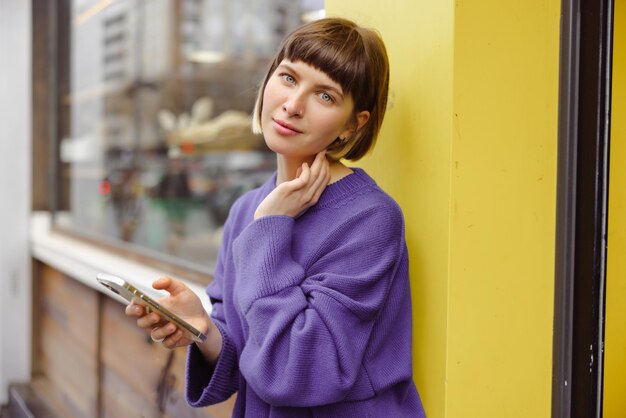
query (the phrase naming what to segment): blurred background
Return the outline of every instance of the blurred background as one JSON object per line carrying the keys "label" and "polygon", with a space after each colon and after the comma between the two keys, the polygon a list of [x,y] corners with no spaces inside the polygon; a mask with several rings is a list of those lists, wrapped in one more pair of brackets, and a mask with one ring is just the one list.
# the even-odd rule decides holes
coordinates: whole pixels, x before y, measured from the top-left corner
{"label": "blurred background", "polygon": [[261,137],[250,132],[251,112],[260,82],[283,36],[303,23],[325,16],[342,16],[379,31],[386,43],[391,66],[390,95],[385,121],[375,150],[359,162],[400,205],[405,215],[413,305],[413,374],[429,418],[626,417],[626,401],[621,392],[626,369],[626,186],[626,9],[625,0],[401,0],[384,2],[373,0],[0,0],[0,415],[5,417],[230,417],[234,399],[202,410],[188,407],[184,398],[185,350],[169,351],[154,343],[124,316],[121,302],[105,294],[94,278],[98,272],[121,275],[149,292],[152,281],[165,273],[183,279],[212,309],[204,291],[212,276],[223,223],[234,200],[272,176],[276,163]]}

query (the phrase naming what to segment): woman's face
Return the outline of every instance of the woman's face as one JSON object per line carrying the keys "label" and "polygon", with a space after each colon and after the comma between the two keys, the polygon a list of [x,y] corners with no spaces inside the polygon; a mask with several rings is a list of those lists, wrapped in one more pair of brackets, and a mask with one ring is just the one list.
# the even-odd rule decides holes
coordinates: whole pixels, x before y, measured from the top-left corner
{"label": "woman's face", "polygon": [[301,61],[295,62],[283,60],[268,80],[264,91],[261,118],[264,137],[268,147],[277,153],[287,157],[309,158],[328,147],[337,137],[346,138],[351,136],[355,127],[351,122],[354,105],[351,96],[343,91],[340,85],[332,80],[323,72]]}

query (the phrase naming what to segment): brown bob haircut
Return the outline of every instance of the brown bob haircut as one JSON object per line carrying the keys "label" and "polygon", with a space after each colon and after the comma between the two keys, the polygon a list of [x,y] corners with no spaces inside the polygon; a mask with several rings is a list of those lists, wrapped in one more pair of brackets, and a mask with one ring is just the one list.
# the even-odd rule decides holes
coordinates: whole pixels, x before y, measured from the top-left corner
{"label": "brown bob haircut", "polygon": [[295,30],[284,39],[278,52],[270,66],[258,94],[253,115],[253,131],[262,134],[261,119],[264,91],[269,78],[284,59],[294,62],[303,62],[322,71],[341,86],[344,92],[351,96],[354,104],[353,121],[356,127],[356,115],[362,111],[370,111],[369,120],[347,142],[342,142],[339,138],[328,147],[327,154],[331,159],[337,160],[342,158],[355,161],[361,158],[373,147],[381,127],[386,109],[389,83],[389,64],[385,46],[380,36],[373,30],[360,27],[352,21],[341,18],[325,18],[308,23]]}

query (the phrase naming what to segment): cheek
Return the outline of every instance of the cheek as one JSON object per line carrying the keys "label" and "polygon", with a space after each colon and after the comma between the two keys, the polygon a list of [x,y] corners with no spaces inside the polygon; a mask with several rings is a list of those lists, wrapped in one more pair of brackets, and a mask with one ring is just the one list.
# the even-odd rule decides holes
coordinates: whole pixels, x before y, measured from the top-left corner
{"label": "cheek", "polygon": [[318,126],[324,126],[324,132],[326,135],[335,139],[345,130],[348,123],[348,116],[342,114],[332,113],[324,116],[321,120],[325,121]]}
{"label": "cheek", "polygon": [[265,87],[263,97],[263,111],[264,113],[266,108],[269,111],[274,107],[277,101],[279,101],[279,92],[273,82],[269,80]]}
{"label": "cheek", "polygon": [[[266,119],[269,109],[271,105],[268,101],[268,97],[264,92],[261,110],[261,119],[262,121]],[[268,90],[266,88],[265,92]]]}

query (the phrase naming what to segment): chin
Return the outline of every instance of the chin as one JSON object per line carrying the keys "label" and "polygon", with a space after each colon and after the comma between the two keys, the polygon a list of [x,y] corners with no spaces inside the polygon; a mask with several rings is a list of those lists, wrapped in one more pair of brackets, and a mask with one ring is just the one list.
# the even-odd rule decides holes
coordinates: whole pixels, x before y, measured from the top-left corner
{"label": "chin", "polygon": [[282,144],[281,145],[280,140],[274,140],[268,137],[269,136],[264,136],[266,145],[269,149],[275,153],[280,154],[284,154],[290,148],[288,144]]}

